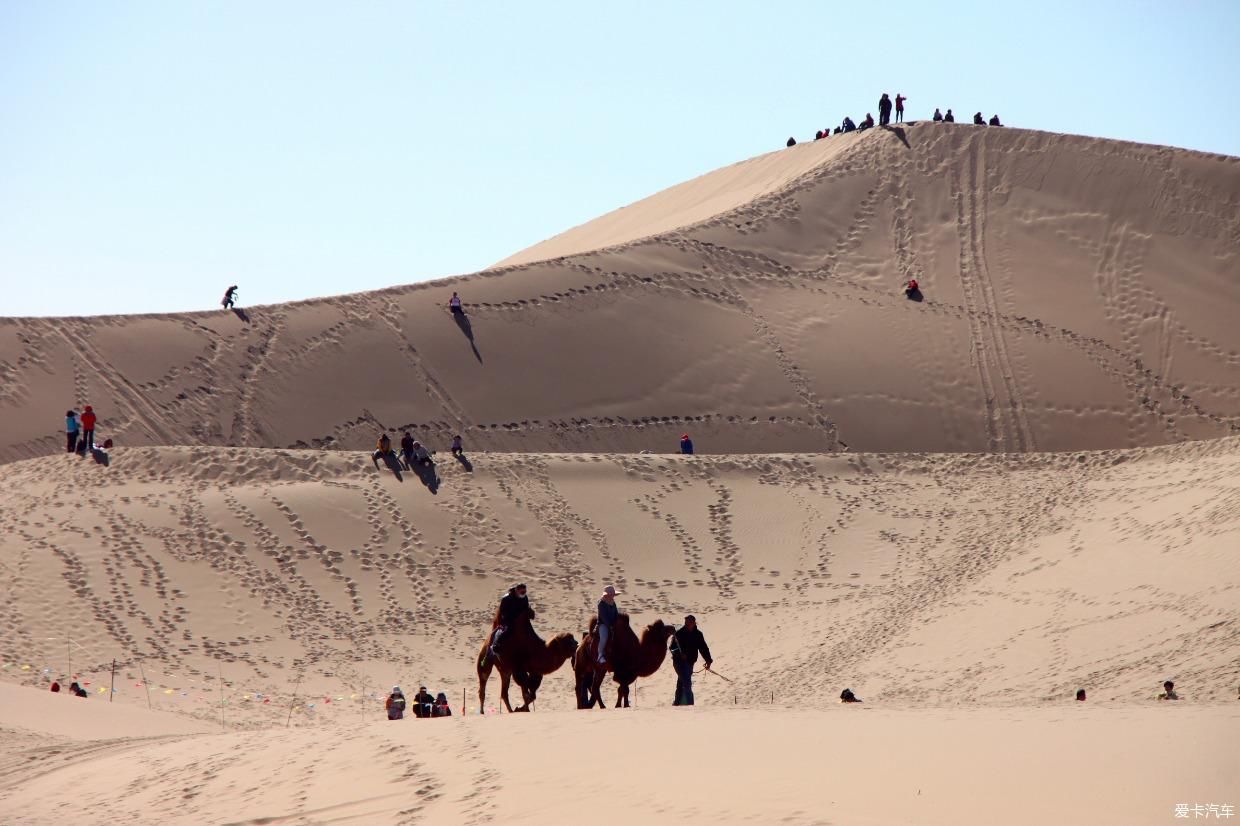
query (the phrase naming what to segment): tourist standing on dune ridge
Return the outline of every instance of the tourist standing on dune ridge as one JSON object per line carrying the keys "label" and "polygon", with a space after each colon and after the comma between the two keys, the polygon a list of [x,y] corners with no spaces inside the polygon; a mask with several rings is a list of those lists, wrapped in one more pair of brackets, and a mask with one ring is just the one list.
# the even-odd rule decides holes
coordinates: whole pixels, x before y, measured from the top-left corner
{"label": "tourist standing on dune ridge", "polygon": [[66,414],[66,424],[67,452],[72,453],[76,452],[79,430],[79,424],[74,410],[69,410]]}
{"label": "tourist standing on dune ridge", "polygon": [[692,455],[694,452],[694,445],[688,433],[682,434],[680,442],[680,448],[681,454],[688,455]]}
{"label": "tourist standing on dune ridge", "polygon": [[81,417],[82,433],[82,441],[87,450],[93,450],[94,446],[94,436],[97,417],[91,405],[86,405],[83,413]]}
{"label": "tourist standing on dune ridge", "polygon": [[892,102],[886,92],[882,93],[878,105],[880,116],[879,125],[884,126],[889,125],[892,106]]}
{"label": "tourist standing on dune ridge", "polygon": [[904,102],[908,99],[898,93],[896,94],[895,101],[896,122],[904,122]]}
{"label": "tourist standing on dune ridge", "polygon": [[228,287],[222,301],[222,306],[226,309],[232,308],[235,304],[236,293],[239,286],[233,285]]}

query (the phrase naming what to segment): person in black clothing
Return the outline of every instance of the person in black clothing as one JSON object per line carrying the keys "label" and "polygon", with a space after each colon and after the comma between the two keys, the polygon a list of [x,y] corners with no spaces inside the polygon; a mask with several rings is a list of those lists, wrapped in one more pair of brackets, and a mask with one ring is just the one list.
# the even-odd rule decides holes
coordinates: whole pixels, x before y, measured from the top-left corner
{"label": "person in black clothing", "polygon": [[855,696],[851,689],[847,688],[842,691],[840,698],[840,703],[861,703],[863,701]]}
{"label": "person in black clothing", "polygon": [[694,705],[694,697],[692,689],[693,668],[700,653],[704,661],[704,669],[710,670],[713,660],[708,647],[701,632],[697,627],[695,617],[690,615],[685,617],[685,624],[676,631],[670,643],[673,666],[677,675],[677,681],[674,705]]}
{"label": "person in black clothing", "polygon": [[975,113],[973,121],[974,125],[980,125],[985,126],[986,122],[982,115],[980,111]]}
{"label": "person in black clothing", "polygon": [[425,686],[421,686],[413,699],[413,709],[415,717],[420,719],[431,717],[435,699],[427,690]]}
{"label": "person in black clothing", "polygon": [[232,308],[235,305],[236,295],[238,288],[235,284],[227,288],[222,301],[222,306],[226,309]]}
{"label": "person in black clothing", "polygon": [[797,142],[794,137],[789,137],[786,143],[786,147],[790,147],[795,146]]}
{"label": "person in black clothing", "polygon": [[892,107],[892,102],[885,91],[881,96],[878,105],[880,112],[880,117],[879,124],[884,126],[889,124]]}
{"label": "person in black clothing", "polygon": [[843,132],[847,133],[855,130],[856,126],[854,122],[850,117],[846,116],[843,120],[841,125]]}
{"label": "person in black clothing", "polygon": [[412,470],[414,462],[414,447],[415,441],[409,431],[404,431],[401,441],[401,457],[407,470]]}
{"label": "person in black clothing", "polygon": [[941,122],[945,119],[940,111],[936,106],[936,108],[932,118],[932,122]]}
{"label": "person in black clothing", "polygon": [[527,589],[525,584],[519,584],[512,587],[501,600],[497,613],[497,623],[489,649],[490,661],[498,660],[498,653],[501,637],[524,612],[532,619],[534,615],[527,596]]}
{"label": "person in black clothing", "polygon": [[944,122],[954,123],[955,119],[952,110],[949,108],[946,113],[943,117]]}
{"label": "person in black clothing", "polygon": [[858,129],[861,130],[872,128],[875,124],[872,114],[868,113],[866,117],[859,126]]}
{"label": "person in black clothing", "polygon": [[989,121],[989,125],[998,127],[1002,125],[999,118],[997,114],[994,114]]}

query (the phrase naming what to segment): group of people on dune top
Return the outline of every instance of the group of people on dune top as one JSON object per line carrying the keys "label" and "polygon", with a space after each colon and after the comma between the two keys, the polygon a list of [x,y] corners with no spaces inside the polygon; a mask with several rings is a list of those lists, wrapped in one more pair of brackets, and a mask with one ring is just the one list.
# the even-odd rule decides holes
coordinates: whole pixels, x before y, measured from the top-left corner
{"label": "group of people on dune top", "polygon": [[[694,705],[692,685],[693,669],[700,655],[707,671],[712,669],[713,657],[694,616],[686,615],[682,626],[676,630],[669,641],[669,651],[677,678],[676,690],[673,705]],[[497,613],[499,621],[491,636],[487,655],[490,661],[497,661],[503,657],[505,636],[521,617],[532,619],[535,615],[529,603],[527,586],[522,583],[513,586],[506,592],[500,601]],[[608,645],[621,612],[616,600],[621,594],[612,584],[603,588],[596,606],[598,644],[597,649],[597,662],[601,665],[607,663]]]}
{"label": "group of people on dune top", "polygon": [[[385,432],[381,432],[378,437],[372,459],[376,467],[381,459],[398,458],[403,470],[414,470],[421,467],[433,469],[435,465],[431,451],[419,441],[413,438],[409,430],[404,430],[401,441],[399,458],[393,450],[391,438]],[[463,457],[463,438],[458,434],[453,437],[450,450],[452,455],[459,459]]]}
{"label": "group of people on dune top", "polygon": [[[892,99],[885,91],[878,101],[879,118],[877,124],[872,114],[868,113],[860,123],[854,122],[851,117],[845,116],[839,126],[818,130],[815,134],[815,141],[837,134],[868,130],[875,126],[886,127],[894,123],[903,123],[905,119],[905,102],[909,99],[898,92]],[[974,115],[973,122],[976,125],[1002,126],[998,114],[993,115],[987,122],[979,111]],[[945,116],[937,107],[931,120],[935,122],[955,122],[954,114],[949,107]],[[795,137],[788,137],[786,147],[791,147],[797,144]]]}
{"label": "group of people on dune top", "polygon": [[101,445],[96,445],[95,436],[98,417],[91,405],[86,405],[80,417],[75,410],[71,409],[65,413],[66,453],[76,453],[84,457],[88,452],[94,452],[102,448],[106,450],[112,448],[112,439],[105,439]]}

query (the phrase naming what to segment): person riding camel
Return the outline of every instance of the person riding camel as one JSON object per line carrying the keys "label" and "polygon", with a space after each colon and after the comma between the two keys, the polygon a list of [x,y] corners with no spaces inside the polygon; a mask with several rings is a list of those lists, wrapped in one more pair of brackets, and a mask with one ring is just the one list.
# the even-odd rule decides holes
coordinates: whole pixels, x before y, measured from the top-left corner
{"label": "person riding camel", "polygon": [[608,585],[604,589],[598,604],[598,620],[597,624],[598,638],[598,648],[597,661],[601,664],[606,662],[606,648],[613,626],[618,620],[620,611],[614,599],[618,594],[614,586]]}
{"label": "person riding camel", "polygon": [[493,632],[491,643],[489,647],[489,661],[499,660],[501,639],[511,626],[524,614],[531,619],[535,616],[527,596],[527,587],[524,583],[513,586],[504,596],[499,603],[497,615],[497,624]]}

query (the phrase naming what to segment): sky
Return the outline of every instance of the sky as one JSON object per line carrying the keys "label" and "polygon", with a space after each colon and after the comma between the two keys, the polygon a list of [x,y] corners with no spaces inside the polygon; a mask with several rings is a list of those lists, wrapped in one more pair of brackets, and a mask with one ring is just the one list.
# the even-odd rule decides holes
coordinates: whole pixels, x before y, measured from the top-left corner
{"label": "sky", "polygon": [[477,271],[545,238],[697,175],[783,146],[788,135],[811,139],[816,129],[873,111],[881,91],[907,95],[908,119],[925,118],[937,107],[1000,115],[1005,124],[1240,155],[1240,2],[880,2],[543,2],[241,2],[77,2],[0,0],[0,316],[166,312],[217,308],[225,286],[237,284],[243,306],[354,292]]}

